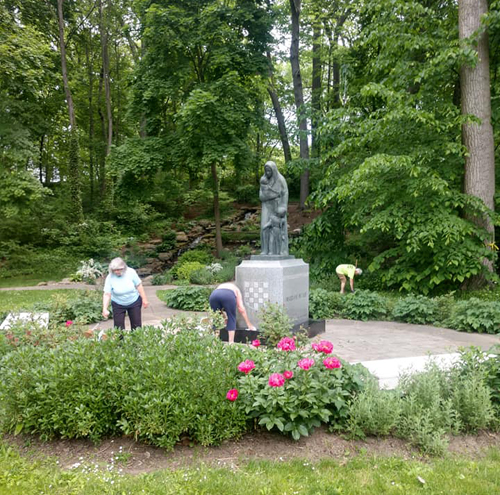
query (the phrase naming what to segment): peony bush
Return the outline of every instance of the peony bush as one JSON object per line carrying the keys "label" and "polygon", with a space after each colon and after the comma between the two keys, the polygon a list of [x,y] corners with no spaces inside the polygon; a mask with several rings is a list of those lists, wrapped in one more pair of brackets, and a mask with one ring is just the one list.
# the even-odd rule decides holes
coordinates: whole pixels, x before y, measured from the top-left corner
{"label": "peony bush", "polygon": [[[275,349],[269,348],[262,351],[258,349],[248,349],[252,354],[252,360],[243,361],[237,368],[241,373],[233,390],[237,390],[237,400],[227,399],[234,401],[234,406],[243,409],[246,415],[269,430],[275,429],[292,436],[296,441],[302,436],[307,436],[317,427],[323,424],[339,428],[346,423],[349,403],[364,387],[366,380],[366,370],[360,366],[341,362],[338,358],[331,356],[323,357],[332,353],[334,344],[325,340],[313,345],[311,350],[297,350],[294,339],[286,337],[278,342]],[[251,370],[247,371],[250,366],[248,362],[252,363]]]}

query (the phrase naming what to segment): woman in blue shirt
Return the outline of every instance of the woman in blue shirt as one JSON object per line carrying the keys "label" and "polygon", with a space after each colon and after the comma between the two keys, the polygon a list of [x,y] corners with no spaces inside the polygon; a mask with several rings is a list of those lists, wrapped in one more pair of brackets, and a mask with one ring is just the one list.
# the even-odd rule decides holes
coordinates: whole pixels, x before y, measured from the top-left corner
{"label": "woman in blue shirt", "polygon": [[109,302],[112,306],[114,327],[125,330],[125,316],[128,312],[132,330],[142,325],[141,318],[141,307],[147,308],[149,304],[141,281],[135,270],[127,266],[123,259],[118,257],[113,259],[110,263],[109,268],[109,274],[106,278],[104,287],[103,302],[103,309],[102,313],[105,318],[109,318]]}

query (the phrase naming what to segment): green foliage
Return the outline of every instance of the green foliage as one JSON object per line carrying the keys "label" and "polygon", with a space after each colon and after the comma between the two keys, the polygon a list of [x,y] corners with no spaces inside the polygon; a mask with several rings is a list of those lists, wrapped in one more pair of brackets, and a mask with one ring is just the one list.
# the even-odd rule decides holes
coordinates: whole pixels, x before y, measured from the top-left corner
{"label": "green foliage", "polygon": [[[456,99],[458,80],[456,69],[463,59],[457,42],[455,5],[449,2],[423,4],[417,1],[379,0],[360,4],[355,14],[359,29],[343,62],[345,82],[342,104],[328,113],[323,120],[320,132],[325,151],[322,157],[322,180],[314,196],[317,207],[322,209],[338,205],[342,214],[336,221],[325,219],[333,229],[340,223],[346,232],[346,245],[358,247],[370,262],[370,271],[380,273],[384,285],[414,293],[441,293],[458,288],[464,281],[485,271],[482,260],[493,255],[485,245],[487,235],[469,219],[475,216],[494,216],[478,199],[462,195],[463,155],[460,109]],[[319,261],[326,263],[326,252]],[[349,245],[355,239],[356,245]]]}
{"label": "green foliage", "polygon": [[189,278],[189,282],[193,284],[200,285],[212,285],[215,281],[215,277],[213,273],[206,268],[208,267],[201,267],[203,268],[196,269],[190,272]]}
{"label": "green foliage", "polygon": [[81,266],[80,267],[73,278],[74,281],[83,281],[91,284],[95,284],[96,280],[104,275],[104,268],[101,263],[95,261],[92,258],[87,261],[80,261]]}
{"label": "green foliage", "polygon": [[165,285],[172,284],[174,280],[173,274],[169,271],[164,271],[166,272],[154,274],[151,282],[153,286],[154,285]]}
{"label": "green foliage", "polygon": [[48,311],[50,314],[50,321],[56,324],[65,322],[69,320],[82,324],[86,324],[100,321],[103,319],[102,314],[102,292],[98,290],[90,290],[86,291],[79,291],[78,295],[74,294],[70,297],[64,294],[60,294],[53,295],[49,303],[42,303],[36,304],[34,309],[42,311]]}
{"label": "green foliage", "polygon": [[195,261],[184,261],[183,263],[178,265],[175,272],[177,276],[177,279],[182,280],[190,280],[191,273],[200,269],[204,269],[204,265],[202,263]]}
{"label": "green foliage", "polygon": [[319,288],[310,290],[309,299],[309,314],[312,319],[327,319],[341,317],[343,313],[343,305],[346,297],[338,292],[331,292],[321,288]]}
{"label": "green foliage", "polygon": [[409,295],[400,299],[396,303],[392,314],[396,320],[406,322],[408,323],[421,324],[433,323],[436,319],[438,304],[435,300],[430,299],[420,295]]}
{"label": "green foliage", "polygon": [[495,334],[500,333],[500,302],[483,301],[476,298],[472,298],[466,301],[459,301],[453,307],[449,318],[446,323],[450,328],[471,332],[488,333]]}
{"label": "green foliage", "polygon": [[293,322],[283,307],[276,303],[266,302],[259,310],[259,328],[260,334],[268,345],[273,347],[284,337],[290,337],[293,326]]}
{"label": "green foliage", "polygon": [[349,417],[347,428],[351,435],[358,436],[363,438],[367,435],[386,436],[394,433],[400,419],[401,413],[401,401],[399,393],[394,391],[383,390],[379,388],[375,380],[362,390],[353,400],[349,407]]}
{"label": "green foliage", "polygon": [[177,243],[176,240],[176,233],[175,231],[170,229],[162,235],[162,242],[157,248],[157,252],[167,252],[172,250],[175,249]]}
{"label": "green foliage", "polygon": [[448,443],[447,435],[492,427],[497,423],[491,397],[492,390],[486,379],[484,356],[480,357],[477,352],[468,352],[452,370],[442,370],[434,363],[428,366],[425,371],[418,373],[407,373],[402,375],[398,389],[394,391],[382,391],[375,385],[367,386],[350,404],[347,430],[355,436],[393,434],[409,440],[424,452],[434,455],[442,455],[446,450]]}
{"label": "green foliage", "polygon": [[137,332],[127,341],[126,351],[129,356],[126,363],[122,360],[125,376],[124,382],[131,385],[123,389],[124,395],[119,406],[123,417],[118,421],[123,432],[170,450],[184,436],[205,446],[219,444],[224,440],[240,436],[247,428],[246,416],[224,397],[235,378],[237,364],[242,357],[242,351],[234,346],[224,346],[218,338],[210,336],[201,336],[195,328],[185,328],[176,335],[162,335],[161,331],[151,329],[142,333]]}
{"label": "green foliage", "polygon": [[361,320],[365,321],[369,319],[375,319],[383,317],[387,314],[386,304],[387,304],[384,298],[376,293],[358,290],[353,294],[349,294],[345,295],[345,301],[343,305],[343,316],[347,318]]}
{"label": "green foliage", "polygon": [[478,374],[482,376],[485,384],[489,387],[491,394],[491,399],[497,410],[498,414],[500,418],[500,360],[499,356],[500,352],[500,346],[497,345],[485,353],[481,348],[473,347],[461,350],[460,372],[464,374]]}
{"label": "green foliage", "polygon": [[69,438],[86,437],[96,440],[108,435],[126,434],[165,448],[172,448],[184,435],[203,445],[213,445],[242,434],[247,428],[245,415],[225,398],[225,392],[236,378],[236,367],[242,356],[242,351],[236,346],[225,346],[217,339],[208,335],[200,335],[193,324],[176,335],[163,333],[162,329],[146,328],[136,331],[122,340],[112,333],[106,341],[83,339],[63,343],[53,348],[42,346],[23,346],[5,356],[1,363],[3,376],[0,392],[5,413],[4,431],[39,433],[43,439],[58,436]]}
{"label": "green foliage", "polygon": [[240,185],[235,188],[234,193],[237,201],[241,203],[251,204],[250,205],[258,203],[259,193],[259,187],[254,184],[243,184],[245,185]]}
{"label": "green foliage", "polygon": [[208,308],[208,300],[212,290],[206,287],[188,286],[170,290],[162,291],[157,291],[157,295],[161,300],[165,302],[168,307],[188,311],[206,311]]}
{"label": "green foliage", "polygon": [[[255,361],[255,369],[238,379],[237,388],[239,392],[238,403],[245,413],[269,430],[274,428],[285,434],[290,434],[296,441],[302,436],[308,436],[314,429],[322,424],[329,424],[332,428],[340,425],[346,420],[348,408],[347,404],[363,387],[366,375],[359,366],[342,363],[342,368],[328,369],[321,362],[326,356],[319,353],[312,355],[294,351],[271,350],[264,352],[256,352],[251,356]],[[268,383],[271,373],[282,373],[292,371],[294,376],[285,380],[282,386],[272,386]],[[298,362],[305,357],[314,359],[314,365],[306,370],[299,367]]]}

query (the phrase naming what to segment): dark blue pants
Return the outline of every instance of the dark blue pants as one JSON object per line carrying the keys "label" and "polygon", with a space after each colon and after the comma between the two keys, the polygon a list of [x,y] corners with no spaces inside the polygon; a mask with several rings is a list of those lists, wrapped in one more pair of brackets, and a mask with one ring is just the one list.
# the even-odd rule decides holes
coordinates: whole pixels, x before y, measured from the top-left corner
{"label": "dark blue pants", "polygon": [[138,327],[142,326],[141,314],[142,304],[142,299],[140,295],[137,300],[129,306],[123,306],[112,301],[111,303],[113,311],[113,318],[114,326],[124,331],[125,327],[125,315],[128,313],[130,320],[132,330]]}

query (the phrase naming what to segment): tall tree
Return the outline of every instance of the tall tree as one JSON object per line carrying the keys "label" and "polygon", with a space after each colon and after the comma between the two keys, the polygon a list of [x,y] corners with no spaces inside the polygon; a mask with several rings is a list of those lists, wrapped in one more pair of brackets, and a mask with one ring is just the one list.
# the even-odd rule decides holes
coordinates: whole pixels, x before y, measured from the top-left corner
{"label": "tall tree", "polygon": [[293,85],[299,132],[300,157],[303,162],[304,167],[300,181],[300,207],[305,209],[305,205],[309,192],[309,168],[308,164],[309,156],[308,133],[307,115],[305,110],[304,101],[302,79],[300,67],[299,49],[300,45],[300,22],[301,0],[290,0],[291,18],[291,33],[290,60],[292,71]]}
{"label": "tall tree", "polygon": [[[459,38],[467,47],[475,52],[474,60],[461,66],[460,71],[461,105],[462,113],[467,119],[462,128],[463,143],[467,149],[465,161],[464,192],[480,199],[490,210],[494,210],[495,180],[495,160],[493,130],[491,122],[491,103],[488,35],[486,30],[481,23],[481,18],[488,13],[488,0],[459,0],[458,4],[459,22]],[[493,223],[489,215],[478,216],[474,215],[471,219],[479,226],[487,230],[489,234],[488,244],[493,246],[495,236]],[[484,284],[484,277],[478,275],[470,281],[470,285],[477,286]],[[485,258],[484,262],[489,271],[493,271],[493,261]]]}
{"label": "tall tree", "polygon": [[66,56],[66,45],[64,33],[64,25],[63,4],[64,0],[57,0],[57,12],[59,31],[59,42],[61,61],[61,66],[63,81],[67,104],[70,124],[69,149],[69,180],[71,199],[71,215],[74,222],[81,222],[83,219],[83,211],[81,199],[81,192],[79,162],[79,143],[77,125],[75,111],[72,94],[69,84]]}

